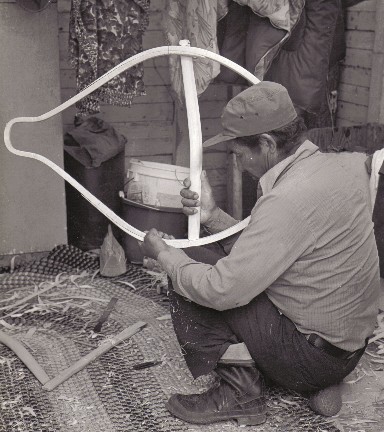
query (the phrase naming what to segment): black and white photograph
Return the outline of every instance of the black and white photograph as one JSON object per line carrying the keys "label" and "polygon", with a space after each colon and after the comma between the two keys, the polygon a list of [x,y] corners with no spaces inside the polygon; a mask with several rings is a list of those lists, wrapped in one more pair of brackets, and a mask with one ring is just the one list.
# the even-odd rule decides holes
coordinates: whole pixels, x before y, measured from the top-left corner
{"label": "black and white photograph", "polygon": [[0,432],[344,432],[384,432],[384,0],[0,0]]}

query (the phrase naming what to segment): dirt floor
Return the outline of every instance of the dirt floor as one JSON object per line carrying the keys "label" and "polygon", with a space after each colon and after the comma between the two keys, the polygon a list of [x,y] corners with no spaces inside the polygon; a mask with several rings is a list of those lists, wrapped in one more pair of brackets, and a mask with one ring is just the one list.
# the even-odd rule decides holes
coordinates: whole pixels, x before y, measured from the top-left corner
{"label": "dirt floor", "polygon": [[[384,351],[381,345],[382,339],[381,340],[370,344],[365,354],[357,367],[344,381],[341,387],[342,391],[343,406],[341,411],[335,419],[337,425],[342,432],[384,432]],[[384,279],[381,279],[382,285],[380,303],[380,310],[384,312]]]}

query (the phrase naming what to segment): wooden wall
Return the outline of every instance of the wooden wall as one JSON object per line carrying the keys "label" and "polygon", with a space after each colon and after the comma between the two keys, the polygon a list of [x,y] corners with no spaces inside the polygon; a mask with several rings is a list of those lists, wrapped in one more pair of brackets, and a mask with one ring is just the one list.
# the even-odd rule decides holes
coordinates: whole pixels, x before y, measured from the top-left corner
{"label": "wooden wall", "polygon": [[346,18],[346,42],[347,48],[346,57],[343,63],[339,89],[337,120],[337,126],[347,126],[371,122],[377,122],[381,119],[374,113],[380,104],[382,96],[382,67],[375,62],[378,53],[383,47],[383,36],[380,30],[384,25],[380,11],[382,0],[367,0],[347,9]]}
{"label": "wooden wall", "polygon": [[[135,98],[131,107],[102,106],[101,117],[113,125],[116,129],[127,137],[126,158],[132,157],[164,163],[178,163],[176,156],[177,141],[179,136],[177,116],[178,112],[177,106],[171,95],[168,62],[167,57],[160,57],[145,62],[145,71],[144,80],[146,87],[147,95]],[[59,20],[60,68],[62,101],[67,100],[76,93],[75,84],[75,72],[70,66],[67,60],[69,15],[71,0],[58,0]],[[200,98],[200,107],[203,135],[203,140],[219,132],[219,118],[223,107],[227,101],[229,88],[225,85],[211,85]],[[226,207],[226,155],[225,146],[220,149],[207,151],[204,156],[203,168],[206,169],[214,190],[216,200],[221,206]],[[147,49],[165,45],[162,27],[162,12],[165,8],[166,0],[151,0],[151,6],[149,27],[144,35],[143,48]],[[64,132],[73,127],[73,117],[76,109],[72,108],[65,111],[63,116]]]}

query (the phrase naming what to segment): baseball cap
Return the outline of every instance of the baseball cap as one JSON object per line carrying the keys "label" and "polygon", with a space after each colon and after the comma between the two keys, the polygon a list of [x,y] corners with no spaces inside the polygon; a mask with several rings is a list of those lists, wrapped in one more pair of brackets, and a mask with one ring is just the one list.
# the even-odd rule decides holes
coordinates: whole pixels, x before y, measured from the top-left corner
{"label": "baseball cap", "polygon": [[221,123],[223,128],[222,132],[204,142],[202,147],[209,147],[218,143],[241,137],[254,135],[268,132],[285,126],[294,120],[297,116],[296,111],[285,87],[277,83],[265,81],[259,83],[251,86],[237,95],[229,101],[223,111],[221,118]]}

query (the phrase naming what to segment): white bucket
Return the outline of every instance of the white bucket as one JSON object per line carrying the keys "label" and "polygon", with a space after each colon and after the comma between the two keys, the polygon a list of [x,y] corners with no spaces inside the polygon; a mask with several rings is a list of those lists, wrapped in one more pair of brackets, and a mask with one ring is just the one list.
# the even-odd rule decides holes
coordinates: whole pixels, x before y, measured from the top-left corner
{"label": "white bucket", "polygon": [[178,208],[182,207],[181,201],[180,190],[184,187],[183,184],[184,179],[189,176],[189,168],[179,166],[139,160],[131,157],[127,175],[128,179],[126,189],[127,199],[149,205],[160,207]]}

